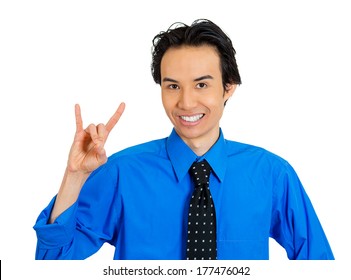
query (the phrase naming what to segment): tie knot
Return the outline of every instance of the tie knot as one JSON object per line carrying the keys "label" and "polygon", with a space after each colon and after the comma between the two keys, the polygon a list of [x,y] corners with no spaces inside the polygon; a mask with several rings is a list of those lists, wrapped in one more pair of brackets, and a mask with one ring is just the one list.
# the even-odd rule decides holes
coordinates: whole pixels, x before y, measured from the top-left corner
{"label": "tie knot", "polygon": [[191,176],[192,176],[195,186],[196,187],[205,184],[209,184],[209,176],[211,171],[211,167],[210,166],[206,160],[202,161],[193,163],[189,171]]}

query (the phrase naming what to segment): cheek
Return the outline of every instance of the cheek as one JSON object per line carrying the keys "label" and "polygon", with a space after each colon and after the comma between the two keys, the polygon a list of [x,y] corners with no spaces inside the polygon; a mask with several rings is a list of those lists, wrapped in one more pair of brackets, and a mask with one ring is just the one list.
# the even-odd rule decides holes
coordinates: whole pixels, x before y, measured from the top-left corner
{"label": "cheek", "polygon": [[172,108],[174,107],[173,104],[172,100],[169,98],[165,98],[164,94],[163,96],[162,94],[162,102],[164,109],[168,115],[171,114]]}
{"label": "cheek", "polygon": [[214,97],[212,98],[208,98],[206,104],[207,102],[207,105],[212,111],[219,112],[223,111],[224,107],[224,105],[225,99],[223,98]]}

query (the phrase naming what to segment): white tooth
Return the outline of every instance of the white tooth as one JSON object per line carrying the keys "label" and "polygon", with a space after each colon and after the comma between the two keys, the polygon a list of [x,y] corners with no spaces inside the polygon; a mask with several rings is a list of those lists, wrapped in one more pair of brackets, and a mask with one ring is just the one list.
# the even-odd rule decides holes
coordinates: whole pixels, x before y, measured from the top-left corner
{"label": "white tooth", "polygon": [[199,120],[203,115],[204,114],[201,114],[197,115],[188,117],[190,116],[181,116],[182,119],[188,122],[194,122]]}

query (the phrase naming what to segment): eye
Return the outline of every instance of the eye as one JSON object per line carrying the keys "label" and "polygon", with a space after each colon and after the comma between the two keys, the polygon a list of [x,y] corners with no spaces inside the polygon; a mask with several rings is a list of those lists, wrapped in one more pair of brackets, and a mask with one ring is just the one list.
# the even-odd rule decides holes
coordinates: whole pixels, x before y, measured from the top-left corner
{"label": "eye", "polygon": [[179,86],[176,84],[171,84],[167,86],[169,87],[167,88],[174,90],[179,89]]}
{"label": "eye", "polygon": [[206,88],[207,86],[207,84],[205,83],[198,83],[196,86],[196,87],[201,89],[202,88]]}

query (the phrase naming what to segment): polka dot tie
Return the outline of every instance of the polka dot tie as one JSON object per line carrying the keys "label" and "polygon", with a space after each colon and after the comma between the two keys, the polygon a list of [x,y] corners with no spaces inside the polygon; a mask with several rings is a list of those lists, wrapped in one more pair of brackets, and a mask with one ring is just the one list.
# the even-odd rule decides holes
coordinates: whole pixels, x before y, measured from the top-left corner
{"label": "polka dot tie", "polygon": [[209,187],[209,179],[211,168],[207,161],[200,162],[197,162],[192,165],[189,171],[193,179],[195,186],[195,188],[190,201],[188,219],[187,260],[212,260],[217,259],[216,238],[216,220],[215,209]]}

